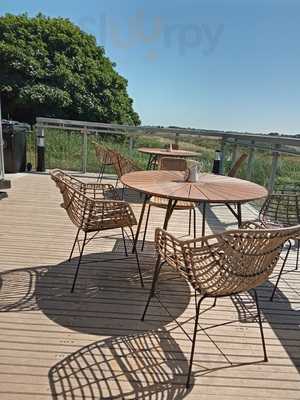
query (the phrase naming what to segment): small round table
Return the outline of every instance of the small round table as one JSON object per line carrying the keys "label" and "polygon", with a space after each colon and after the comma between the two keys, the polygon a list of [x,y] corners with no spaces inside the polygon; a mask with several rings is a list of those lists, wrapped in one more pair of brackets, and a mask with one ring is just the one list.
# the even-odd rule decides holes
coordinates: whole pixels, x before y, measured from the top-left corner
{"label": "small round table", "polygon": [[[203,209],[202,236],[205,236],[205,212],[207,203],[215,203],[226,204],[237,219],[239,227],[242,221],[241,210],[241,204],[250,201],[266,197],[269,193],[265,188],[252,182],[226,176],[205,173],[201,173],[197,182],[188,182],[184,180],[184,173],[179,171],[161,171],[137,171],[126,174],[121,177],[121,182],[126,186],[145,194],[144,200],[137,229],[133,250],[134,252],[140,231],[146,205],[149,199],[153,196],[163,197],[169,199],[164,222],[163,229],[167,229],[168,223],[174,209],[178,200],[189,201],[203,204]],[[229,204],[237,204],[237,212]]]}
{"label": "small round table", "polygon": [[160,157],[177,157],[181,158],[190,157],[199,157],[199,153],[194,152],[192,151],[169,149],[154,148],[146,147],[142,147],[138,149],[138,151],[144,154],[148,154],[149,158],[147,166],[147,170],[151,169],[155,164],[159,156]]}

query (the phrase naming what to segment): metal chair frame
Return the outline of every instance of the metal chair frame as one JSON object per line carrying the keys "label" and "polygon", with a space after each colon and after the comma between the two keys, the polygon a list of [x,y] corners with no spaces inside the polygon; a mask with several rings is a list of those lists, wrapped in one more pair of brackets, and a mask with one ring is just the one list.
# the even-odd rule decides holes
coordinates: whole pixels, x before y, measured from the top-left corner
{"label": "metal chair frame", "polygon": [[111,150],[102,144],[95,142],[93,142],[93,143],[95,147],[96,157],[99,163],[99,171],[97,179],[97,182],[101,183],[103,178],[104,173],[107,166],[113,166],[113,163],[111,159]]}
{"label": "metal chair frame", "polygon": [[262,345],[264,361],[268,361],[258,296],[255,288],[266,281],[275,267],[285,242],[294,236],[300,234],[300,225],[291,228],[280,228],[271,230],[263,229],[250,230],[246,229],[227,231],[217,235],[211,235],[193,240],[183,241],[179,240],[165,230],[157,228],[155,235],[156,248],[158,255],[153,275],[152,285],[149,294],[141,319],[143,322],[153,296],[157,296],[155,291],[162,265],[166,263],[184,278],[200,296],[199,300],[195,299],[196,310],[193,337],[191,338],[176,320],[177,324],[189,338],[192,343],[186,387],[189,388],[199,321],[200,307],[205,298],[214,298],[214,307],[216,303],[216,299],[220,297],[233,296],[250,290],[254,291],[254,300],[256,305]]}
{"label": "metal chair frame", "polygon": [[[268,196],[263,204],[259,213],[258,222],[264,228],[291,227],[300,224],[300,192],[285,188],[283,188]],[[273,301],[283,270],[285,267],[292,245],[291,240],[287,241],[288,247],[285,257],[277,278],[270,300]],[[300,248],[300,241],[298,237],[294,237],[293,239],[297,245],[297,253],[295,271],[298,267]]]}
{"label": "metal chair frame", "polygon": [[[78,245],[80,252],[71,290],[72,293],[75,287],[85,246],[90,241],[94,239],[100,231],[119,228],[121,229],[126,258],[128,255],[125,238],[125,228],[129,228],[131,235],[132,241],[134,241],[134,236],[132,226],[136,225],[136,219],[130,205],[126,202],[118,199],[110,199],[91,197],[88,195],[87,190],[94,192],[99,189],[104,194],[107,188],[115,190],[112,185],[96,183],[97,184],[86,183],[74,178],[60,170],[55,170],[51,172],[51,177],[59,188],[63,198],[63,202],[62,206],[66,211],[70,219],[77,228],[77,230],[70,254],[69,261],[71,260],[76,244]],[[143,281],[138,254],[135,251],[135,255],[142,288],[143,286]],[[84,237],[80,246],[79,233],[83,231]],[[93,236],[88,238],[89,233]]]}
{"label": "metal chair frame", "polygon": [[[248,156],[246,153],[244,153],[240,155],[240,156],[232,165],[229,171],[227,176],[232,177],[236,177],[237,174],[243,163],[244,163]],[[237,219],[239,228],[241,225],[241,204],[239,203],[229,204],[231,203],[224,203],[225,205],[235,218]],[[206,204],[204,202],[203,204],[203,208],[205,208]],[[214,206],[221,206],[218,204],[214,204]],[[202,211],[205,212],[205,210]]]}
{"label": "metal chair frame", "polygon": [[[161,157],[159,160],[159,170],[186,171],[187,167],[187,160],[182,158],[168,157]],[[188,205],[187,202],[182,202],[178,201],[173,210],[189,210],[189,216],[188,235],[191,235],[192,215],[193,212],[193,235],[196,239],[196,211],[195,204],[191,202]],[[145,250],[144,249],[145,240],[147,231],[151,207],[157,207],[167,209],[168,201],[163,202],[164,200],[154,196],[148,203],[148,207],[145,224],[144,232],[142,242],[141,251]]]}
{"label": "metal chair frame", "polygon": [[[127,173],[135,171],[139,171],[140,169],[133,160],[123,156],[122,154],[116,151],[111,151],[110,153],[111,159],[117,175],[117,182],[115,187],[117,187],[117,185],[120,180],[121,176]],[[125,188],[123,184],[122,190],[122,194],[121,198],[123,199],[124,197]]]}

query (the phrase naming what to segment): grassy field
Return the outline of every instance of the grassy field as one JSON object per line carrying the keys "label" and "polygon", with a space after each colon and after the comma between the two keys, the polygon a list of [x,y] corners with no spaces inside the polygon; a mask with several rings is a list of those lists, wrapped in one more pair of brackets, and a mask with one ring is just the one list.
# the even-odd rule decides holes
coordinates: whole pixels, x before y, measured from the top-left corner
{"label": "grassy field", "polygon": [[[46,154],[46,169],[60,168],[67,170],[79,171],[82,170],[82,135],[75,132],[56,130],[51,129],[45,132]],[[149,147],[162,147],[174,142],[174,137],[160,137],[151,135],[134,137],[134,149],[130,152],[129,145],[129,136],[120,135],[113,137],[109,135],[106,136],[88,135],[88,146],[87,169],[90,173],[98,171],[99,167],[95,154],[95,150],[93,142],[103,142],[109,147],[117,150],[126,156],[132,158],[142,168],[146,168],[148,157],[138,152],[137,148],[142,146]],[[184,136],[179,142],[180,149],[192,150],[198,152],[203,171],[207,172],[211,172],[215,149],[221,148],[218,140],[200,137],[190,136]],[[267,186],[268,180],[270,175],[272,158],[270,152],[256,150],[254,159],[252,173],[250,177],[247,173],[248,166],[246,161],[240,171],[239,177],[252,180],[257,183]],[[285,184],[300,183],[300,164],[298,156],[280,156],[276,184],[280,185]],[[31,132],[28,138],[27,145],[27,159],[35,167],[35,132]],[[229,169],[231,164],[232,150],[231,146],[226,146],[225,157],[225,174]],[[241,151],[248,153],[250,149],[241,149]]]}

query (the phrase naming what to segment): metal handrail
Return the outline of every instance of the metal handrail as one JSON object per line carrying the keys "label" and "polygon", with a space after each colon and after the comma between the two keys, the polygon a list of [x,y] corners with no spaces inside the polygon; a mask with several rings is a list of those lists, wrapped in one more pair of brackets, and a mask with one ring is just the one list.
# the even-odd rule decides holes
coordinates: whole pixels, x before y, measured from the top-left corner
{"label": "metal handrail", "polygon": [[[268,190],[272,191],[275,181],[278,164],[278,159],[280,154],[300,155],[300,138],[287,136],[282,136],[244,132],[240,132],[200,129],[170,127],[166,128],[157,126],[134,126],[83,121],[59,119],[39,117],[36,120],[38,155],[43,154],[44,140],[44,129],[60,129],[76,131],[83,134],[82,149],[82,166],[83,172],[86,172],[87,158],[87,135],[96,133],[101,134],[130,134],[130,150],[133,146],[134,136],[153,134],[157,136],[164,135],[174,135],[177,142],[180,135],[190,135],[217,139],[221,139],[221,171],[223,171],[224,165],[224,156],[226,145],[234,146],[233,157],[233,161],[238,157],[239,147],[245,147],[250,149],[248,161],[248,174],[251,174],[251,165],[254,157],[254,150],[264,150],[272,152],[272,168],[268,185]],[[39,166],[43,166],[43,161]]]}
{"label": "metal handrail", "polygon": [[4,165],[4,156],[3,152],[4,148],[4,143],[2,133],[2,121],[1,104],[1,97],[0,100],[0,181],[4,179],[5,168]]}

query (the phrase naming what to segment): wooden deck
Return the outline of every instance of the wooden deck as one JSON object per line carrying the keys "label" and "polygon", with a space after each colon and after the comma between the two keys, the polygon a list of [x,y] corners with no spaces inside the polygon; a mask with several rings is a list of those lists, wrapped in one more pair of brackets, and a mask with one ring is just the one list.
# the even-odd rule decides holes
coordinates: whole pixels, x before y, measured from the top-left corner
{"label": "wooden deck", "polygon": [[[269,301],[274,278],[259,290],[264,317],[264,325],[269,361],[264,364],[258,327],[251,317],[254,311],[253,298],[248,294],[230,299],[220,299],[214,309],[210,308],[210,301],[205,302],[199,324],[204,328],[212,327],[198,334],[191,390],[186,390],[184,384],[187,372],[190,342],[173,320],[154,300],[144,323],[140,318],[148,292],[155,257],[151,243],[154,228],[163,224],[163,210],[153,210],[146,249],[140,257],[147,288],[141,289],[134,257],[125,258],[121,237],[117,231],[108,233],[88,246],[74,295],[70,291],[77,254],[70,264],[67,260],[75,232],[63,209],[59,207],[61,200],[59,192],[48,176],[30,174],[12,179],[12,187],[0,201],[0,400],[73,399],[196,399],[221,400],[300,399],[300,271],[294,271],[296,252],[293,250],[274,302]],[[190,334],[193,326],[194,301],[186,284],[166,268],[160,281],[160,294],[163,302],[184,326]],[[208,228],[213,231],[235,227],[234,218],[226,208],[217,206],[208,211]],[[172,217],[169,230],[181,236],[187,235],[188,211],[177,211]],[[253,219],[256,215],[250,206],[243,206],[243,219]],[[139,196],[129,195],[137,216],[141,207]],[[199,233],[201,225],[201,213],[197,211]]]}

